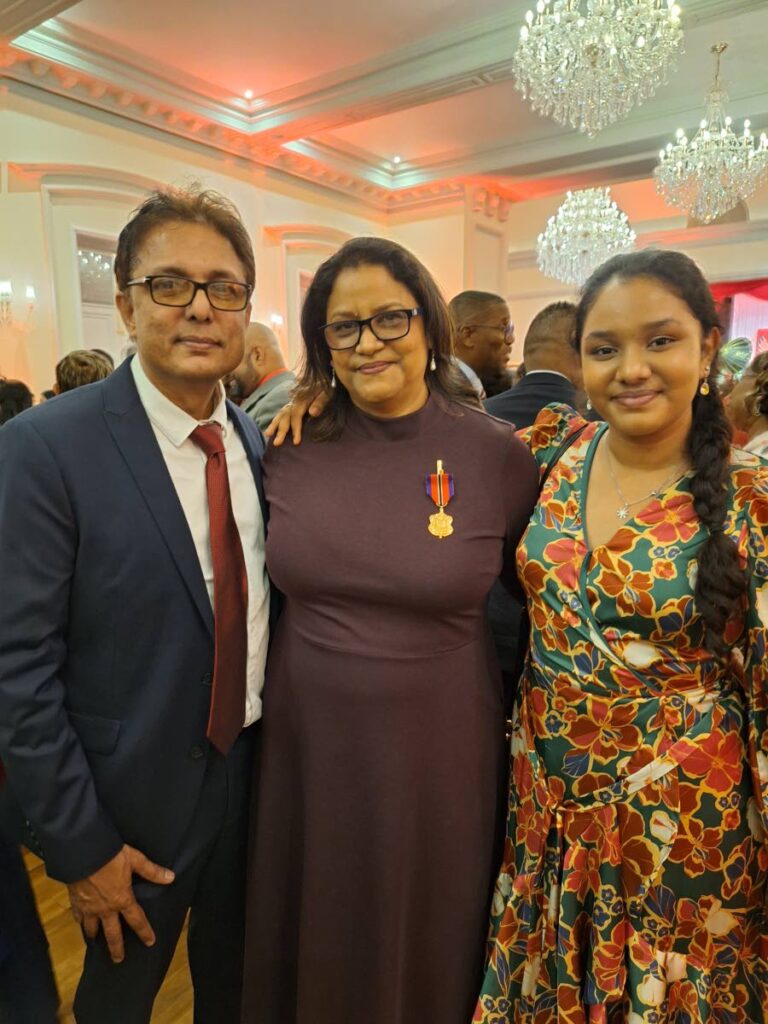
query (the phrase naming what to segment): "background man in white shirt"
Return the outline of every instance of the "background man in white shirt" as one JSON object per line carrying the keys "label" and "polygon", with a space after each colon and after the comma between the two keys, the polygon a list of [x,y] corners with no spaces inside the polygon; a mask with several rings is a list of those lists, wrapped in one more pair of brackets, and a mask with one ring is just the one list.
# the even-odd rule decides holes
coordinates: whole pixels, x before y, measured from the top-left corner
{"label": "background man in white shirt", "polygon": [[225,399],[220,378],[240,363],[254,280],[254,258],[247,234],[236,210],[223,197],[196,188],[151,194],[121,232],[115,266],[118,309],[139,351],[110,377],[18,416],[0,435],[0,578],[14,581],[0,604],[0,753],[9,774],[0,807],[23,841],[44,859],[49,875],[68,884],[72,908],[89,940],[75,1007],[78,1024],[146,1024],[189,908],[189,959],[195,988],[195,1024],[237,1024],[241,989],[244,859],[251,770],[266,653],[270,598],[264,563],[265,511],[259,465],[263,441],[251,420]]}

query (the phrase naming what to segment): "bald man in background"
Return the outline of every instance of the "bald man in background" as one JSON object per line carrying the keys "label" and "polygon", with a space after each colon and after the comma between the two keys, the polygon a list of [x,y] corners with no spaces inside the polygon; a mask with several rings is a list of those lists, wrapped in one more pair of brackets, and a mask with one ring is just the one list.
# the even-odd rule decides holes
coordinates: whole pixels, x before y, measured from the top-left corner
{"label": "bald man in background", "polygon": [[494,416],[514,424],[517,430],[531,426],[542,408],[551,403],[561,403],[578,409],[580,402],[581,371],[578,353],[571,343],[575,327],[576,306],[569,302],[556,302],[547,306],[538,313],[531,323],[524,341],[523,356],[525,375],[514,387],[486,400],[485,409]]}
{"label": "bald man in background", "polygon": [[228,397],[239,404],[243,412],[250,416],[262,430],[266,428],[276,414],[290,399],[296,376],[287,368],[279,341],[274,332],[265,324],[252,322],[247,329],[245,337],[245,348],[242,361],[228,376],[225,381]]}

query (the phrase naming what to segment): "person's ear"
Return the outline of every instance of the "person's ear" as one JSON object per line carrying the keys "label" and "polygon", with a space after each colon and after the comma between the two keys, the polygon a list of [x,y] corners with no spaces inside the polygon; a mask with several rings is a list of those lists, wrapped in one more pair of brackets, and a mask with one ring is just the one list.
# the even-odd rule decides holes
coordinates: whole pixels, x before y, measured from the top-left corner
{"label": "person's ear", "polygon": [[457,331],[457,337],[463,346],[470,349],[474,347],[474,342],[472,338],[473,330],[474,330],[472,325],[461,325]]}
{"label": "person's ear", "polygon": [[135,313],[131,293],[122,291],[117,293],[115,299],[118,310],[129,337],[135,338]]}
{"label": "person's ear", "polygon": [[720,346],[721,340],[721,330],[715,326],[703,339],[701,351],[701,360],[700,364],[701,368],[700,376],[703,377],[707,376],[707,367],[710,367],[716,356]]}
{"label": "person's ear", "polygon": [[259,345],[254,345],[251,349],[249,355],[249,362],[254,369],[260,370],[264,363],[265,359],[264,360],[265,351],[263,347]]}

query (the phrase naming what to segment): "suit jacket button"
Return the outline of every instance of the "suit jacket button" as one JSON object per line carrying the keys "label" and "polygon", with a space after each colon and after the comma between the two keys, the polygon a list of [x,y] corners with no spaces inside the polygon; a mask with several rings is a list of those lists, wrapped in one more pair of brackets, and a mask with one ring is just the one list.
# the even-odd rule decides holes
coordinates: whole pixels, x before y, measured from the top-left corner
{"label": "suit jacket button", "polygon": [[189,755],[192,759],[199,759],[205,756],[205,751],[203,747],[199,745],[195,745],[190,748]]}
{"label": "suit jacket button", "polygon": [[213,677],[212,673],[207,673],[202,676],[201,681],[202,686],[211,686],[213,681]]}

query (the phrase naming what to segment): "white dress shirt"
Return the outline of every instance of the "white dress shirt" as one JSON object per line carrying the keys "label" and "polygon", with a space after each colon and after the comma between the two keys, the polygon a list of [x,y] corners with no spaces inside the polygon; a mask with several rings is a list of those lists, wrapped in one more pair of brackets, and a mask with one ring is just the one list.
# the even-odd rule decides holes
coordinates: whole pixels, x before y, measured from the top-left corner
{"label": "white dress shirt", "polygon": [[248,587],[246,706],[244,725],[249,725],[261,716],[261,699],[267,650],[269,621],[269,583],[266,571],[264,550],[265,540],[263,519],[253,474],[240,437],[228,418],[223,385],[218,385],[218,400],[210,418],[203,421],[196,420],[161,393],[149,379],[137,354],[130,364],[140,399],[149,419],[189,526],[212,607],[214,590],[207,491],[205,471],[207,456],[189,437],[197,426],[207,423],[218,423],[222,428],[233,513],[240,537],[246,566]]}

